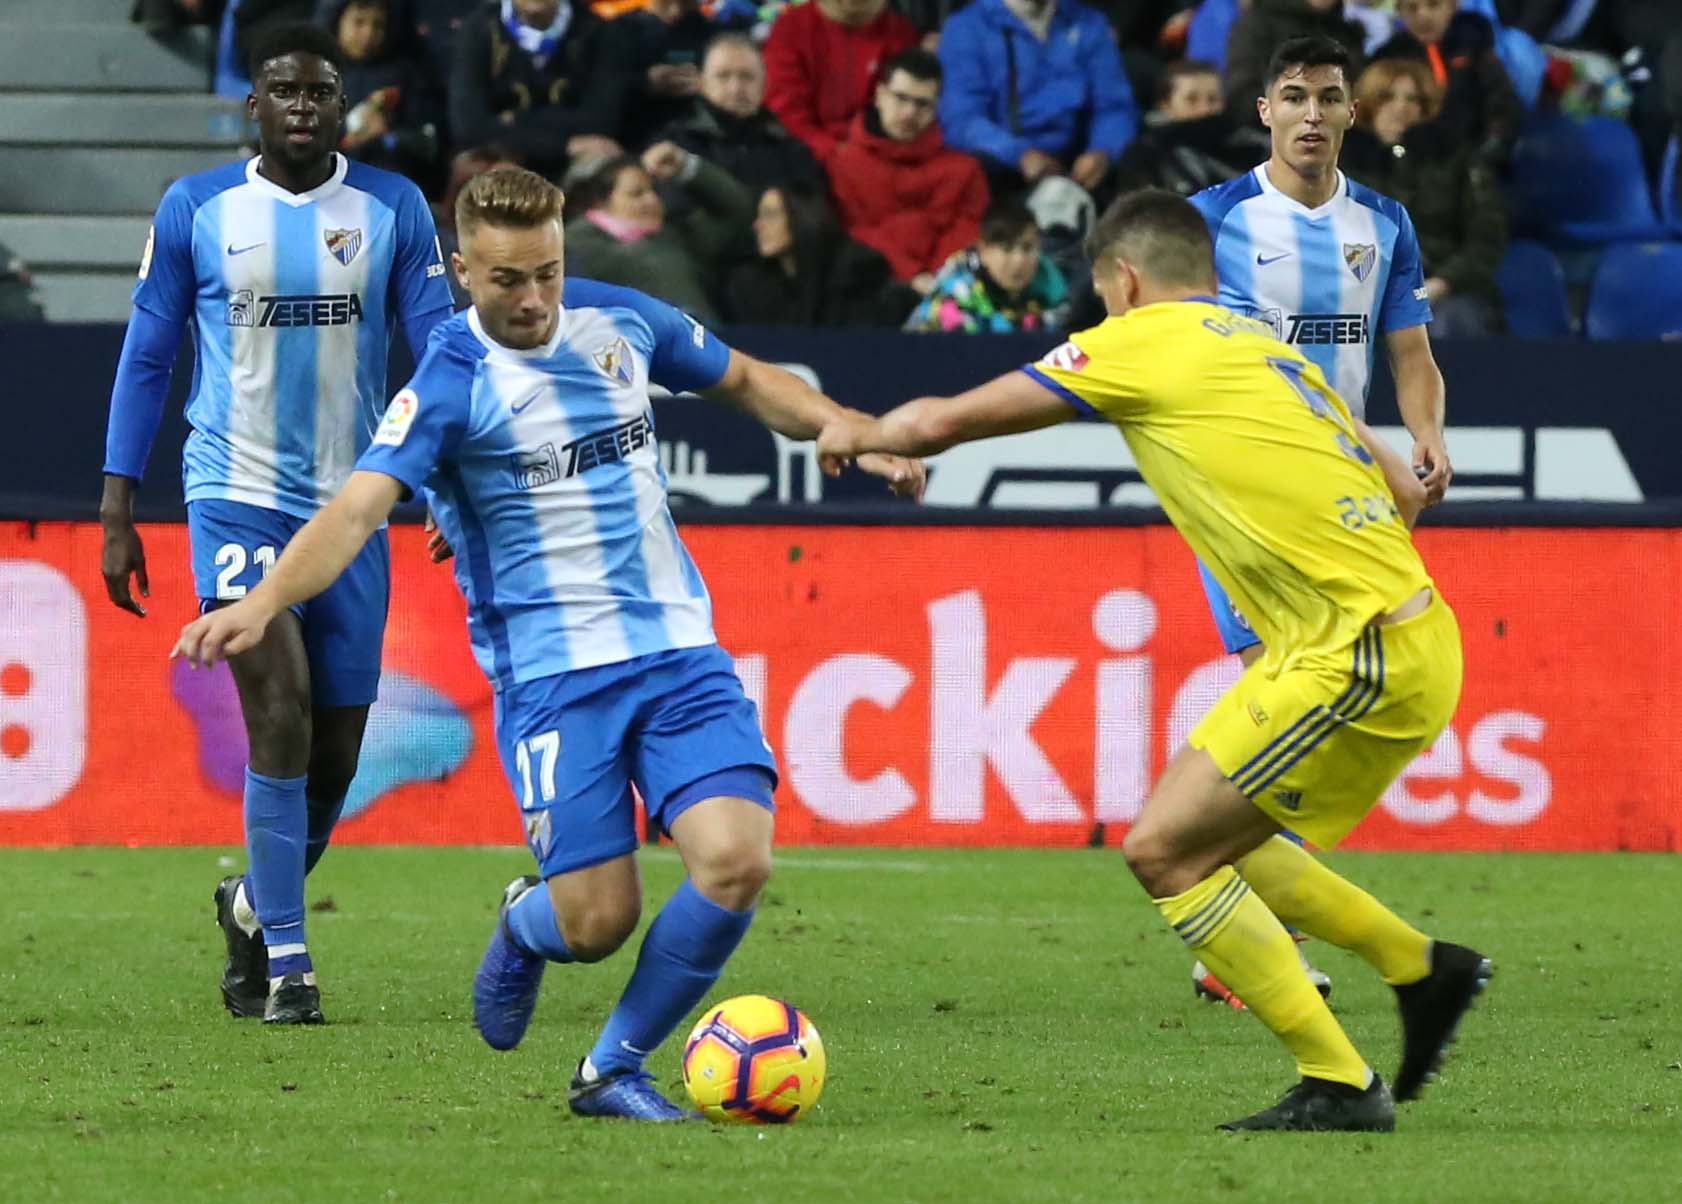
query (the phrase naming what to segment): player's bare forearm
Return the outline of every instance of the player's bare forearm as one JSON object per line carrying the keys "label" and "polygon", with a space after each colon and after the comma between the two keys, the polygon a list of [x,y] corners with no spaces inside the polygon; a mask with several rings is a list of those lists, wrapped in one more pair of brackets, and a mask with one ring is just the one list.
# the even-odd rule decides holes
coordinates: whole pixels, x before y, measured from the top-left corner
{"label": "player's bare forearm", "polygon": [[149,597],[149,584],[143,544],[133,520],[133,498],[137,482],[132,478],[120,474],[106,473],[99,514],[103,531],[101,568],[109,599],[117,607],[141,617],[146,615],[145,609],[135,598],[133,588],[137,586],[140,596]]}
{"label": "player's bare forearm", "polygon": [[393,478],[377,472],[354,471],[341,492],[291,539],[273,568],[245,600],[269,617],[322,593],[349,566],[401,497],[402,485]]}
{"label": "player's bare forearm", "polygon": [[1356,420],[1355,425],[1357,436],[1376,461],[1394,498],[1406,526],[1411,530],[1427,503],[1426,489],[1404,458],[1387,444],[1364,422]]}
{"label": "player's bare forearm", "polygon": [[820,443],[820,453],[845,456],[874,451],[911,456],[933,455],[964,442],[1039,429],[1066,421],[1075,415],[1069,403],[1027,373],[1018,371],[1006,374],[954,397],[922,397],[906,403],[873,421],[859,416],[826,429]]}
{"label": "player's bare forearm", "polygon": [[1446,403],[1444,382],[1431,350],[1428,333],[1423,325],[1391,332],[1386,338],[1401,417],[1414,438],[1412,466],[1419,471],[1426,490],[1427,505],[1441,500],[1452,478],[1452,469],[1447,450],[1444,429]]}
{"label": "player's bare forearm", "polygon": [[104,482],[99,511],[101,522],[108,526],[132,523],[132,504],[137,482],[128,476],[108,472],[104,476]]}
{"label": "player's bare forearm", "polygon": [[771,429],[790,438],[803,440],[814,439],[825,425],[843,415],[846,409],[787,370],[733,350],[725,375],[705,396],[740,408]]}
{"label": "player's bare forearm", "polygon": [[1422,353],[1412,350],[1400,355],[1392,354],[1392,371],[1396,389],[1398,408],[1404,424],[1417,441],[1432,436],[1442,438],[1446,413],[1446,392],[1444,380],[1427,344]]}

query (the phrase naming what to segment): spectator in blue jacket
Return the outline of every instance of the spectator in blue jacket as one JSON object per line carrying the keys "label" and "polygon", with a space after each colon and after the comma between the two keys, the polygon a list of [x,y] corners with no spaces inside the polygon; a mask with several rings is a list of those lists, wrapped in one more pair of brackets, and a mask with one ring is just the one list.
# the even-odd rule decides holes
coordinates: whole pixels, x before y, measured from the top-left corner
{"label": "spectator in blue jacket", "polygon": [[1089,192],[1097,188],[1138,129],[1137,109],[1108,20],[1097,10],[1077,0],[974,0],[949,18],[942,31],[938,51],[946,81],[940,104],[940,123],[949,145],[979,157],[1000,184],[1024,183],[1030,186],[1052,174],[1067,174]]}

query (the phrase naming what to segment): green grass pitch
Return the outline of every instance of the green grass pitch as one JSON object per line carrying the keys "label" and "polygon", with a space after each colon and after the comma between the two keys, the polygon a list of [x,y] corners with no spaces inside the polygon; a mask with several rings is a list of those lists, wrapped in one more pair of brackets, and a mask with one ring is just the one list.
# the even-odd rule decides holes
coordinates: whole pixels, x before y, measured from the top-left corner
{"label": "green grass pitch", "polygon": [[[1253,1018],[1192,1000],[1185,956],[1111,851],[785,851],[755,927],[713,995],[777,993],[806,1008],[827,1041],[831,1077],[819,1111],[793,1128],[642,1127],[576,1120],[565,1110],[565,1082],[631,967],[634,945],[600,966],[553,968],[525,1045],[502,1055],[483,1046],[471,1026],[470,983],[503,883],[529,866],[523,849],[335,849],[310,883],[310,930],[330,1025],[282,1032],[227,1017],[219,1003],[220,939],[209,898],[229,849],[0,851],[8,908],[0,934],[0,1200],[9,1201],[752,1201],[1479,1201],[1666,1200],[1682,1194],[1682,947],[1676,858],[1632,855],[1338,855],[1334,864],[1429,929],[1488,951],[1498,971],[1439,1083],[1402,1111],[1395,1135],[1218,1135],[1214,1124],[1271,1102],[1293,1079],[1288,1060]],[[1389,993],[1363,964],[1318,944],[1313,956],[1335,978],[1335,1010],[1380,1070],[1393,1070],[1398,1045]],[[670,850],[650,850],[643,861],[650,916],[680,870]],[[676,1092],[679,1031],[650,1066]]]}

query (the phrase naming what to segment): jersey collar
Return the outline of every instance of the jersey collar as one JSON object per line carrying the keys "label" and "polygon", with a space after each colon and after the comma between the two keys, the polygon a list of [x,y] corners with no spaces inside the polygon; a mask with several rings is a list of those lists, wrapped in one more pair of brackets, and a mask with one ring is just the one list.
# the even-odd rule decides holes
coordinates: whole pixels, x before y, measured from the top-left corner
{"label": "jersey collar", "polygon": [[315,188],[302,193],[293,193],[281,187],[260,174],[258,170],[259,156],[252,157],[246,164],[246,182],[258,191],[293,207],[299,207],[325,199],[341,186],[348,171],[348,158],[334,151],[334,171],[327,180]]}
{"label": "jersey collar", "polygon": [[569,316],[565,306],[559,308],[555,330],[549,340],[539,347],[527,349],[512,348],[500,343],[485,330],[476,309],[471,307],[468,311],[467,322],[473,334],[490,351],[525,360],[542,360],[552,358],[558,351],[568,334]]}
{"label": "jersey collar", "polygon": [[1336,169],[1337,185],[1329,199],[1319,207],[1310,208],[1285,194],[1272,182],[1266,170],[1266,160],[1252,169],[1263,192],[1288,208],[1310,218],[1325,216],[1347,194],[1349,186],[1348,179],[1340,169]]}

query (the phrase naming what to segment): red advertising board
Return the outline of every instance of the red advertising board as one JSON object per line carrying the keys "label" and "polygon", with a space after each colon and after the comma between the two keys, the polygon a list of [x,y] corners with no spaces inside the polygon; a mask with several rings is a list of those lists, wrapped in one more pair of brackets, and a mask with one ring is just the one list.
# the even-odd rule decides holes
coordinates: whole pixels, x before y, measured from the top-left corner
{"label": "red advertising board", "polygon": [[[702,526],[684,530],[714,596],[718,632],[761,710],[781,767],[779,838],[785,844],[1069,845],[1118,840],[1170,752],[1237,669],[1220,653],[1188,550],[1172,529]],[[1682,532],[1671,530],[1436,529],[1418,536],[1428,563],[1462,622],[1469,673],[1453,726],[1394,786],[1348,843],[1372,849],[1679,849],[1682,836]],[[195,674],[166,656],[180,625],[195,613],[184,527],[144,528],[153,586],[146,620],[117,611],[103,597],[97,525],[0,525],[0,844],[238,843],[244,738],[227,669]],[[467,650],[461,599],[448,572],[426,562],[418,528],[394,529],[394,606],[385,646],[386,673],[341,840],[407,843],[518,842],[519,821],[491,739],[491,692]]]}

